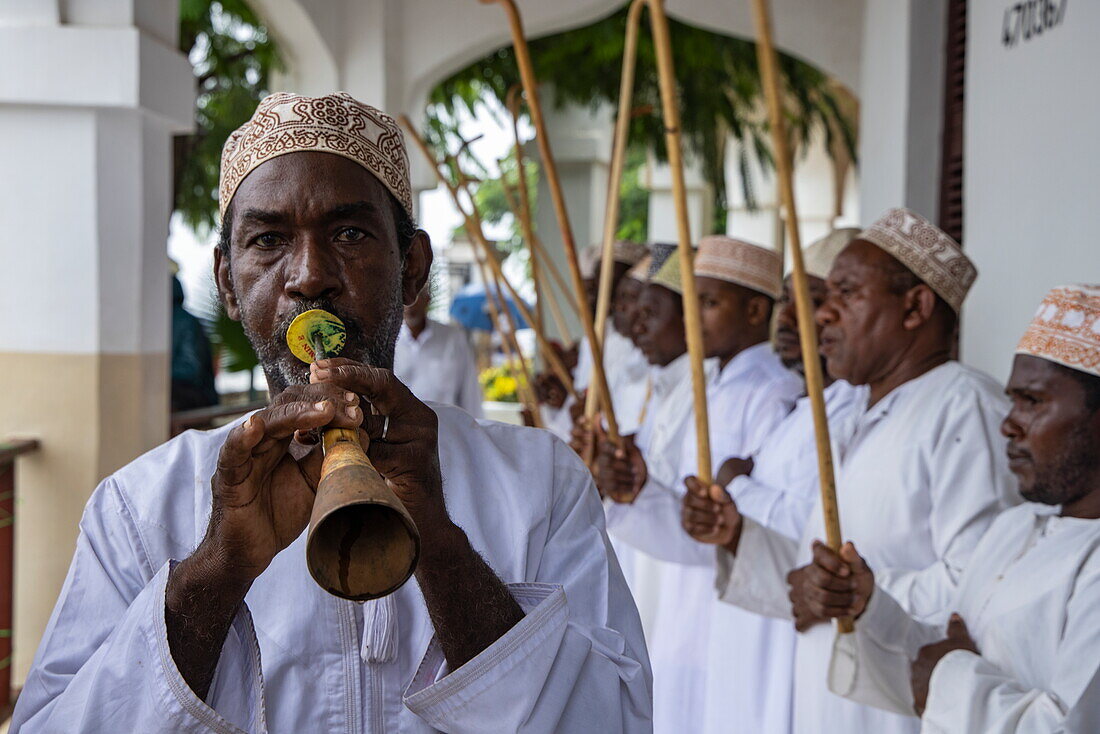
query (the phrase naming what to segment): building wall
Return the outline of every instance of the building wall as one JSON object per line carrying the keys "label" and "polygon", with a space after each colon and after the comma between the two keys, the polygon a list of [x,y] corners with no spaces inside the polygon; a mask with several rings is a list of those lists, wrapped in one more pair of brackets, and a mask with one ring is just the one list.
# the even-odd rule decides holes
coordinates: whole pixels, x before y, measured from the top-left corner
{"label": "building wall", "polygon": [[1008,375],[1013,348],[1044,293],[1053,285],[1100,281],[1100,250],[1096,233],[1100,228],[1100,179],[1095,172],[1100,153],[1100,99],[1094,70],[1100,66],[1100,47],[1095,38],[1100,24],[1100,3],[1052,0],[1053,6],[1066,8],[1060,24],[1010,47],[1002,42],[1006,11],[1016,3],[1005,0],[970,0],[968,11],[965,152],[965,245],[981,271],[963,313],[962,357],[1002,379]]}

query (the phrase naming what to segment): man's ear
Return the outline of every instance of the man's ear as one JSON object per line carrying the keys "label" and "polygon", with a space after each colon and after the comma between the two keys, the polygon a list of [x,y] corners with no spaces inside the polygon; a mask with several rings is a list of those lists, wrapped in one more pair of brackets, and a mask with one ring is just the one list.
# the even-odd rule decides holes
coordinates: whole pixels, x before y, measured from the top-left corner
{"label": "man's ear", "polygon": [[233,289],[230,264],[230,258],[224,255],[222,249],[216,246],[214,252],[214,258],[213,273],[220,301],[223,305],[228,316],[235,321],[241,321],[239,305]]}
{"label": "man's ear", "polygon": [[773,300],[763,295],[751,295],[747,301],[745,310],[747,322],[751,325],[756,326],[769,323],[772,315],[773,305]]}
{"label": "man's ear", "polygon": [[928,285],[922,283],[908,290],[904,296],[905,315],[903,319],[903,326],[908,330],[915,330],[930,320],[935,309],[936,301],[936,295]]}
{"label": "man's ear", "polygon": [[408,306],[415,302],[419,294],[427,282],[434,257],[429,237],[426,232],[418,229],[413,236],[410,248],[405,258],[404,269],[402,275],[402,293],[403,305]]}

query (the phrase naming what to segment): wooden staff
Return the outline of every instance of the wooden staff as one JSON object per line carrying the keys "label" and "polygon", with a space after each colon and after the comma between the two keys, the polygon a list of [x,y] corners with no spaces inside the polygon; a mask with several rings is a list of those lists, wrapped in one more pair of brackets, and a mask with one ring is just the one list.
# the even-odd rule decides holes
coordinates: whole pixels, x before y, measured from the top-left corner
{"label": "wooden staff", "polygon": [[[403,115],[399,118],[435,171],[438,180],[445,186],[450,194],[455,206],[464,218],[467,231],[476,244],[480,246],[493,273],[505,287],[525,321],[534,327],[535,321],[532,314],[502,271],[500,265],[493,253],[493,249],[486,238],[477,220],[467,212],[461,202],[458,189],[443,173],[438,162],[407,116]],[[579,399],[569,372],[541,330],[535,328],[535,335],[549,365],[561,381],[568,393]]]}
{"label": "wooden staff", "polygon": [[[479,0],[485,4],[497,2],[506,10],[521,79],[526,96],[544,171],[546,175],[570,270],[579,311],[580,320],[592,354],[594,382],[595,388],[605,395],[609,395],[602,355],[594,328],[591,310],[588,305],[574,240],[557,169],[551,150],[539,99],[537,85],[529,52],[518,11],[513,0]],[[616,444],[621,443],[614,412],[608,403],[605,417],[608,427],[608,437]]]}
{"label": "wooden staff", "polygon": [[[599,351],[603,353],[604,338],[612,294],[612,285],[614,266],[614,245],[615,233],[618,225],[621,185],[629,133],[636,62],[636,53],[642,4],[636,3],[631,5],[628,15],[618,107],[614,136],[605,213],[600,276],[595,321],[595,330]],[[601,401],[606,405],[611,405],[611,395],[602,395],[595,387],[594,381],[590,381],[590,387],[586,400],[585,415],[592,423]]]}
{"label": "wooden staff", "polygon": [[698,478],[707,486],[713,481],[710,452],[709,429],[704,366],[705,351],[702,339],[701,321],[693,267],[693,258],[683,168],[679,112],[669,27],[662,0],[634,0],[634,5],[648,1],[657,62],[659,85],[669,167],[671,172],[678,234],[678,247],[681,266],[685,328],[692,375],[694,409],[697,444]]}
{"label": "wooden staff", "polygon": [[[774,49],[770,15],[767,0],[752,0],[757,36],[757,55],[769,112],[782,203],[785,209],[792,268],[791,278],[795,297],[805,378],[813,415],[823,513],[828,546],[839,552],[842,540],[829,433],[824,396],[824,383],[819,355],[814,313],[804,266],[793,184],[791,153],[786,135],[780,93],[776,53]],[[838,619],[838,627],[842,634],[853,631],[853,621],[849,618]]]}

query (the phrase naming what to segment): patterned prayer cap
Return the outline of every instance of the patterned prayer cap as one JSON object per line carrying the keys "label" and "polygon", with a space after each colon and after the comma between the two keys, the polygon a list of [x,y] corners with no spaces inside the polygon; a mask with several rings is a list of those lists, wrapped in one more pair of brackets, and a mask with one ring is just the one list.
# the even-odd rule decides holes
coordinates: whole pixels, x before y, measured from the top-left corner
{"label": "patterned prayer cap", "polygon": [[356,100],[343,91],[319,97],[311,97],[288,93],[271,94],[262,100],[250,120],[231,134],[223,147],[219,191],[219,208],[223,216],[239,185],[249,173],[266,161],[285,154],[306,151],[328,152],[350,159],[374,175],[394,196],[411,218],[413,210],[408,158],[402,133],[394,119],[377,109]]}
{"label": "patterned prayer cap", "polygon": [[661,267],[650,277],[648,282],[652,285],[659,285],[681,295],[683,294],[682,278],[681,277],[682,270],[678,253],[673,252],[672,256],[668,257]]}
{"label": "patterned prayer cap", "polygon": [[804,267],[807,275],[819,278],[823,280],[827,279],[833,263],[841,251],[849,244],[860,236],[861,231],[857,228],[843,228],[832,231],[824,237],[815,241],[804,248],[803,255]]}
{"label": "patterned prayer cap", "polygon": [[714,235],[701,238],[694,264],[694,275],[713,278],[745,287],[776,299],[782,290],[782,260],[778,252],[726,236]]}
{"label": "patterned prayer cap", "polygon": [[619,240],[614,243],[613,250],[613,259],[617,262],[632,266],[636,264],[650,253],[645,245],[627,240]]}
{"label": "patterned prayer cap", "polygon": [[889,210],[868,228],[861,232],[858,239],[867,241],[881,248],[908,268],[946,302],[954,311],[959,312],[962,304],[977,275],[977,269],[952,238],[919,214],[904,208],[895,208]]}
{"label": "patterned prayer cap", "polygon": [[1017,346],[1016,353],[1031,355],[1054,362],[1069,368],[1100,376],[1100,285],[1069,285],[1053,288],[1044,298],[1034,318]]}
{"label": "patterned prayer cap", "polygon": [[645,283],[647,282],[653,255],[647,254],[627,272],[626,277]]}
{"label": "patterned prayer cap", "polygon": [[653,278],[670,257],[677,251],[677,245],[668,243],[655,243],[650,246],[651,257],[649,269],[646,277],[647,281]]}

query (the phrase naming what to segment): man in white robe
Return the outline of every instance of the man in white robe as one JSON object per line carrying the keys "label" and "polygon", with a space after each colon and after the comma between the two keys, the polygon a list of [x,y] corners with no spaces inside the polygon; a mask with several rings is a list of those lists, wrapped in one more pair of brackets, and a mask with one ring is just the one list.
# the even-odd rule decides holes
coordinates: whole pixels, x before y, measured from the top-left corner
{"label": "man in white robe", "polygon": [[[389,371],[403,303],[411,303],[428,277],[432,252],[427,236],[412,225],[408,162],[400,130],[392,118],[341,93],[314,98],[278,93],[262,101],[252,120],[230,137],[223,152],[220,194],[224,233],[215,254],[215,278],[229,315],[241,320],[265,367],[273,404],[222,430],[183,434],[105,479],[84,513],[74,561],[13,717],[15,732],[323,732],[650,731],[650,675],[637,614],[603,531],[602,512],[585,469],[568,448],[545,432],[476,421],[456,408],[425,406]],[[321,450],[315,431],[328,428],[359,429],[371,461],[409,512],[421,536],[416,576],[393,594],[361,604],[332,597],[311,581],[304,560],[305,531],[320,474]],[[284,334],[293,317],[315,307],[335,313],[348,328],[342,357],[305,364],[290,354]]]}
{"label": "man in white robe", "polygon": [[823,546],[815,549],[814,586],[822,615],[851,614],[857,617],[856,632],[839,638],[829,676],[834,692],[903,714],[920,714],[924,733],[972,732],[1007,734],[1098,731],[1100,696],[1093,683],[1100,671],[1100,627],[1095,622],[1100,596],[1100,335],[1100,287],[1064,285],[1049,292],[1020,343],[1006,390],[1013,406],[1002,425],[1010,464],[1026,503],[1002,513],[984,535],[961,576],[951,606],[955,613],[946,628],[914,620],[884,589],[875,587],[875,575],[850,543],[838,554]]}
{"label": "man in white robe", "polygon": [[[654,724],[656,732],[701,731],[707,686],[707,659],[714,635],[729,636],[746,622],[746,614],[717,603],[713,587],[714,553],[695,542],[679,527],[683,477],[698,469],[694,423],[685,429],[673,483],[649,473],[634,502],[608,508],[609,533],[664,563],[658,581],[659,598],[654,628],[647,639],[654,668]],[[772,307],[781,289],[782,267],[777,252],[726,237],[714,236],[701,240],[695,264],[706,356],[718,360],[718,369],[711,374],[707,387],[712,462],[717,467],[726,457],[751,455],[789,412],[801,390],[801,380],[783,365],[768,341]],[[674,256],[655,278],[679,285],[679,258]],[[651,460],[647,454],[642,465],[641,457],[624,457],[620,472],[632,466],[646,470]],[[757,730],[758,720],[749,716],[737,721],[748,730]]]}
{"label": "man in white robe", "polygon": [[425,286],[415,302],[404,309],[404,318],[397,340],[394,359],[394,373],[420,400],[454,405],[463,409],[476,418],[483,417],[482,393],[478,378],[475,359],[464,328],[439,322],[427,317],[431,301],[430,286]]}
{"label": "man in white robe", "polygon": [[[922,619],[945,621],[949,610],[948,580],[957,578],[985,529],[1002,509],[1017,502],[998,427],[1008,407],[1000,388],[991,378],[950,359],[957,312],[977,272],[955,242],[924,218],[906,209],[890,210],[841,252],[829,273],[826,301],[816,312],[829,373],[868,389],[867,402],[834,434],[839,512],[844,533],[861,544],[868,558],[883,570],[878,581],[908,610]],[[808,734],[840,731],[915,732],[914,720],[844,700],[827,689],[827,674],[833,641],[832,627],[808,610],[806,576],[814,539],[825,537],[820,505],[815,506],[799,542],[742,515],[724,490],[713,490],[716,499],[701,498],[683,518],[698,538],[717,545],[719,595],[724,601],[758,613],[793,620],[800,633],[796,650],[794,731]]]}
{"label": "man in white robe", "polygon": [[[713,623],[706,655],[707,663],[703,731],[717,734],[737,730],[783,734],[791,731],[795,631],[787,621],[763,616],[719,602],[713,615],[727,624]],[[799,538],[819,491],[813,424],[808,398],[802,397],[788,416],[769,435],[751,456],[728,458],[716,475],[719,485],[726,486],[743,514],[792,538]],[[803,255],[814,306],[824,302],[826,277],[837,254],[858,234],[858,230],[839,230],[807,247]],[[786,368],[802,373],[802,359],[796,310],[788,277],[776,307],[776,353]],[[842,380],[833,381],[824,366],[826,409],[831,425],[841,425],[865,396],[865,388],[855,387]],[[697,548],[713,569],[714,553],[702,550],[710,547],[700,543]],[[693,475],[686,482],[697,491],[703,490]]]}
{"label": "man in white robe", "polygon": [[[633,323],[633,335],[650,364],[646,395],[638,417],[639,423],[636,433],[623,435],[624,441],[633,446],[646,458],[651,475],[659,477],[673,477],[677,470],[684,431],[688,429],[691,413],[691,393],[690,363],[686,350],[682,306],[678,283],[659,283],[651,280],[668,260],[675,257],[675,247],[657,244],[648,262],[643,260],[630,273],[646,278]],[[613,536],[611,540],[637,605],[647,637],[652,633],[658,603],[658,581],[662,563]],[[617,504],[608,494],[618,491],[618,485],[609,478],[604,482],[597,462],[596,479],[607,512],[613,512]],[[575,429],[575,443],[584,440]]]}

